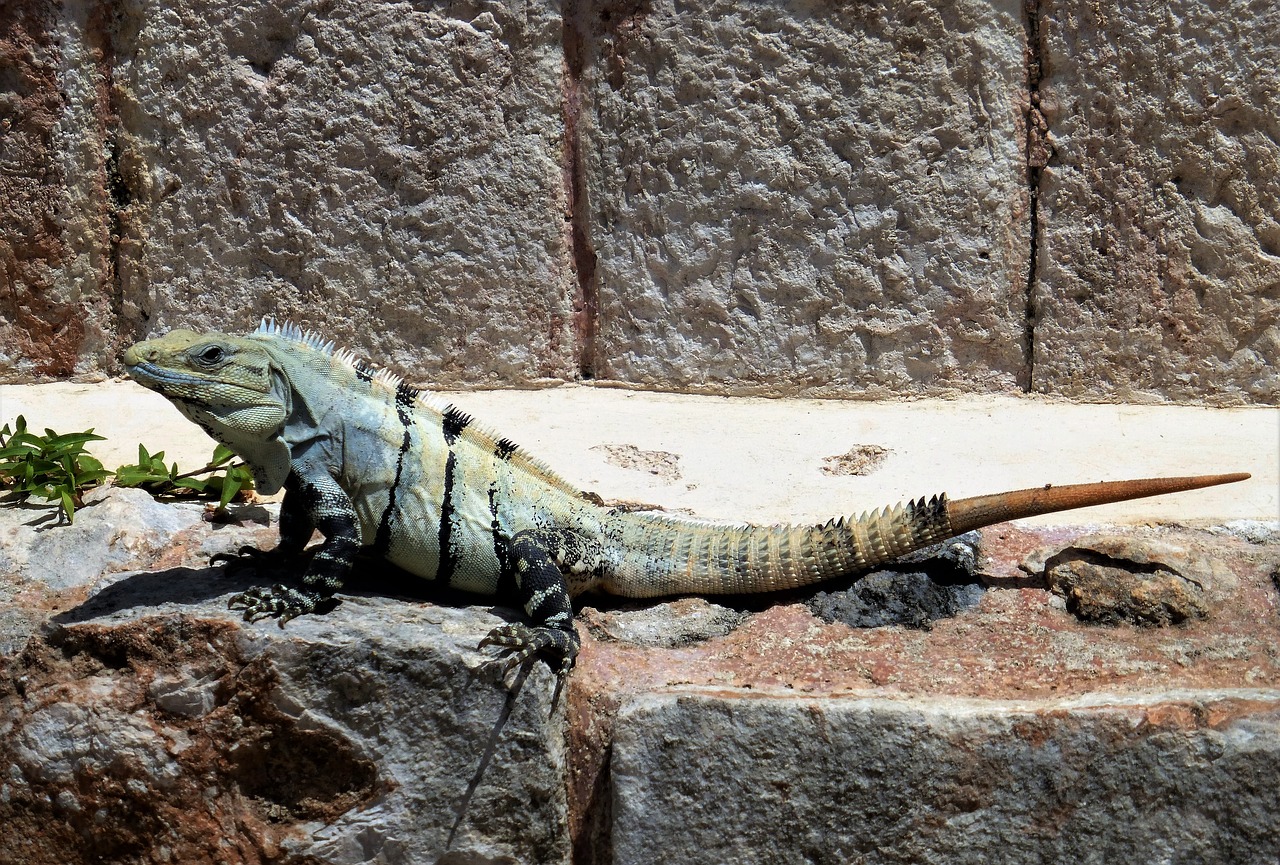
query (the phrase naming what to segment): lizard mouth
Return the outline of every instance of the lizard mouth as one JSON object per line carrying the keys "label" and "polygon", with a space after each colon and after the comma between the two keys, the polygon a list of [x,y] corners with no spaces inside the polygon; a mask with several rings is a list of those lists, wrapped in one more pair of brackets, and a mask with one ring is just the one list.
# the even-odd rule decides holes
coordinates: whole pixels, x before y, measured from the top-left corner
{"label": "lizard mouth", "polygon": [[211,388],[225,389],[229,388],[247,393],[260,394],[264,392],[252,387],[247,387],[242,383],[229,381],[177,371],[163,367],[148,361],[140,361],[132,364],[124,363],[126,373],[139,384],[168,396],[180,396],[183,391],[189,392],[193,390],[198,393]]}
{"label": "lizard mouth", "polygon": [[137,382],[151,389],[161,390],[167,387],[178,385],[207,385],[208,381],[199,377],[172,371],[146,361],[140,361],[133,364],[125,364],[126,373]]}

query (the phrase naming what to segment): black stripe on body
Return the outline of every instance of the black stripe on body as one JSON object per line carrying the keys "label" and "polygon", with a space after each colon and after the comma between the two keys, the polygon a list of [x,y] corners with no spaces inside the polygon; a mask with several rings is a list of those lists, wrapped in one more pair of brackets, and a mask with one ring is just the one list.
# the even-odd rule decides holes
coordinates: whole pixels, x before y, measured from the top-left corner
{"label": "black stripe on body", "polygon": [[397,408],[413,406],[420,393],[417,389],[402,382],[397,385],[395,397]]}
{"label": "black stripe on body", "polygon": [[512,454],[518,449],[518,445],[504,437],[499,440],[495,449],[495,455],[499,458],[504,460],[509,459]]}
{"label": "black stripe on body", "polygon": [[372,382],[374,375],[374,369],[364,362],[357,360],[353,366],[357,379],[363,382],[368,383]]}
{"label": "black stripe on body", "polygon": [[452,539],[454,508],[453,499],[454,477],[456,469],[456,453],[450,448],[446,461],[443,493],[440,511],[439,536],[439,564],[436,578],[447,584],[452,578],[457,565],[457,555]]}
{"label": "black stripe on body", "polygon": [[488,491],[489,508],[492,517],[491,530],[493,547],[499,566],[499,578],[511,575],[512,565],[509,542],[502,537],[502,530],[500,524],[496,484],[491,484]]}
{"label": "black stripe on body", "polygon": [[404,432],[397,459],[394,480],[388,492],[388,501],[380,520],[374,546],[375,555],[384,558],[389,549],[391,540],[391,523],[395,509],[397,494],[402,478],[405,460],[411,446],[412,417],[408,409],[408,404],[402,404],[397,390],[397,416],[404,428]]}

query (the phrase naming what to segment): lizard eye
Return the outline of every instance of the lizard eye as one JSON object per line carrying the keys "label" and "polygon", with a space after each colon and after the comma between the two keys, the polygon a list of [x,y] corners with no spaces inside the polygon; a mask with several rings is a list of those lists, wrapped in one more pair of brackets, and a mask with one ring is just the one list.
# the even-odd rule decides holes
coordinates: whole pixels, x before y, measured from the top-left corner
{"label": "lizard eye", "polygon": [[197,356],[202,363],[211,365],[220,362],[224,356],[224,352],[222,348],[216,345],[212,345],[200,352]]}

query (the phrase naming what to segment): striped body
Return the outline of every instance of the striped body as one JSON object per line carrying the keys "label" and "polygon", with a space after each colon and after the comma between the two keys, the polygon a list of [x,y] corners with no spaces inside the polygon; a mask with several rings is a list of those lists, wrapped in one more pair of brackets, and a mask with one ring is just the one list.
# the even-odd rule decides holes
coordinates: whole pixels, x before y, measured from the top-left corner
{"label": "striped body", "polygon": [[486,641],[512,651],[519,662],[540,651],[559,657],[566,671],[578,649],[569,597],[593,589],[630,597],[761,592],[793,588],[863,571],[964,531],[1006,519],[1243,479],[1244,475],[1164,479],[1029,490],[950,502],[943,495],[812,527],[734,525],[601,507],[514,444],[477,427],[466,414],[306,331],[268,321],[247,336],[179,331],[130,347],[124,356],[131,377],[171,399],[185,415],[245,459],[263,493],[285,489],[276,557],[287,560],[300,554],[316,529],[325,537],[303,575],[304,589],[251,590],[231,600],[249,618],[276,616],[282,621],[314,609],[342,585],[361,547],[414,574],[464,590],[491,595],[510,577],[535,627],[499,627]]}

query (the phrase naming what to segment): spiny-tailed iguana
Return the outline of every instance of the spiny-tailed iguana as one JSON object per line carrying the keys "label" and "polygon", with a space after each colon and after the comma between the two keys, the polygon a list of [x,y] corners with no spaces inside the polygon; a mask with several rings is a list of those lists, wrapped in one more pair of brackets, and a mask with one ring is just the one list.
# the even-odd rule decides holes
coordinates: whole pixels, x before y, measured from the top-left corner
{"label": "spiny-tailed iguana", "polygon": [[284,560],[300,555],[316,528],[325,537],[302,576],[303,587],[254,588],[230,599],[247,620],[274,616],[283,622],[311,611],[341,588],[361,547],[416,575],[467,591],[494,595],[504,579],[512,579],[532,625],[510,624],[495,629],[481,642],[506,652],[508,670],[542,652],[563,675],[572,665],[579,647],[570,598],[591,589],[628,597],[765,592],[799,587],[870,569],[914,550],[993,523],[1056,511],[1246,480],[1245,473],[1044,487],[950,501],[944,494],[809,527],[734,525],[603,507],[509,441],[479,428],[466,413],[296,326],[266,320],[247,337],[179,330],[128,348],[124,360],[130,377],[167,397],[190,419],[246,460],[262,494],[286,490],[280,516],[280,543],[269,555]]}

